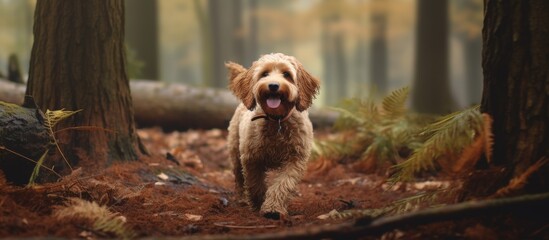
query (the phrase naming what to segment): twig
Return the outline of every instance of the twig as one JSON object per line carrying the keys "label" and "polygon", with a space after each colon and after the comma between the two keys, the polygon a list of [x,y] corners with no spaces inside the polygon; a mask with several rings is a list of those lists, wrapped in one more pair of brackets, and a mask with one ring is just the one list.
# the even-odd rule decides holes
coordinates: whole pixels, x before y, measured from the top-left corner
{"label": "twig", "polygon": [[276,225],[261,225],[249,226],[235,225],[220,223],[214,223],[213,225],[221,227],[231,228],[236,229],[252,229],[269,228],[275,228],[278,226]]}
{"label": "twig", "polygon": [[53,133],[57,133],[69,130],[90,130],[88,131],[96,130],[100,130],[111,133],[116,134],[116,131],[95,126],[79,126],[75,127],[69,127],[61,129],[58,130]]}

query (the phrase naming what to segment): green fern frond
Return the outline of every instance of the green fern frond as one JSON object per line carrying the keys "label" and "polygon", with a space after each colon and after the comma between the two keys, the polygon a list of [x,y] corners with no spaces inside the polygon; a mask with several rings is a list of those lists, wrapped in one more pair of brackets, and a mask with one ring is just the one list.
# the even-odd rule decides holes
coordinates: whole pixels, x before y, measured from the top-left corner
{"label": "green fern frond", "polygon": [[[393,161],[399,157],[399,149],[414,149],[410,145],[418,145],[418,133],[422,127],[426,124],[423,120],[415,122],[414,121],[421,119],[417,117],[410,117],[406,110],[405,103],[409,93],[409,88],[405,87],[394,91],[389,94],[380,102],[374,101],[375,94],[370,94],[363,98],[348,99],[342,102],[338,108],[331,108],[341,113],[333,128],[339,130],[350,130],[352,137],[348,139],[340,139],[342,144],[347,145],[347,147],[338,149],[345,150],[346,154],[338,155],[354,158],[359,158],[370,162],[375,161]],[[317,149],[316,153],[321,153]]]}
{"label": "green fern frond", "polygon": [[480,112],[480,107],[481,106],[477,105],[470,108],[464,110],[451,113],[440,118],[435,122],[427,126],[421,134],[422,135],[429,137],[438,132],[443,131],[447,131],[449,128],[454,131],[459,129],[461,127],[467,127],[467,125],[474,127],[475,132],[480,132],[482,128],[482,124],[479,124],[482,120]]}
{"label": "green fern frond", "polygon": [[447,191],[447,189],[442,189],[434,191],[426,192],[421,192],[415,195],[405,198],[394,201],[391,205],[391,212],[398,214],[411,211],[418,207],[419,205],[423,204],[432,205],[438,198],[441,193]]}
{"label": "green fern frond", "polygon": [[31,175],[27,186],[32,186],[35,182],[37,177],[38,177],[40,169],[41,168],[46,157],[49,151],[49,149],[46,149],[46,150],[40,158],[36,163],[36,166],[35,166]]}
{"label": "green fern frond", "polygon": [[405,88],[398,89],[392,92],[387,96],[383,98],[382,107],[384,115],[390,119],[395,119],[403,116],[406,112],[405,103],[408,97],[409,93],[409,87],[403,87]]}
{"label": "green fern frond", "polygon": [[105,206],[100,206],[95,202],[91,202],[76,198],[71,198],[67,206],[61,207],[55,210],[54,216],[59,219],[85,219],[90,220],[93,224],[93,228],[95,231],[115,234],[118,238],[127,239],[135,238],[135,233],[130,229],[125,226],[125,220],[119,214],[110,212]]}
{"label": "green fern frond", "polygon": [[336,111],[340,113],[340,115],[336,122],[334,127],[337,129],[344,130],[352,128],[356,128],[364,123],[364,120],[359,116],[351,111],[344,108],[330,107],[329,109]]}
{"label": "green fern frond", "polygon": [[[65,162],[71,171],[73,170],[72,167],[67,159],[64,155],[60,148],[54,133],[53,129],[56,124],[62,120],[67,118],[81,111],[82,110],[72,111],[64,111],[64,109],[52,111],[48,109],[45,114],[45,125],[48,129],[52,138],[54,144]],[[35,168],[39,167],[38,164]]]}
{"label": "green fern frond", "polygon": [[413,154],[410,158],[403,162],[394,166],[397,171],[390,180],[391,182],[406,181],[413,178],[414,173],[424,170],[435,169],[434,161],[440,157],[454,154],[456,155],[473,142],[476,136],[482,132],[483,124],[482,116],[477,106],[468,109],[450,114],[443,117],[434,123],[427,126],[420,135],[427,137],[426,142],[420,147],[414,150]]}
{"label": "green fern frond", "polygon": [[45,115],[46,119],[45,123],[46,127],[51,128],[53,128],[56,124],[62,120],[67,118],[81,111],[82,110],[72,111],[65,111],[64,109],[58,110],[54,110],[54,111],[47,109]]}
{"label": "green fern frond", "polygon": [[386,214],[387,213],[392,209],[390,208],[380,208],[376,209],[354,209],[342,211],[329,216],[333,219],[339,220],[352,218],[356,218],[368,216],[372,218],[376,218]]}

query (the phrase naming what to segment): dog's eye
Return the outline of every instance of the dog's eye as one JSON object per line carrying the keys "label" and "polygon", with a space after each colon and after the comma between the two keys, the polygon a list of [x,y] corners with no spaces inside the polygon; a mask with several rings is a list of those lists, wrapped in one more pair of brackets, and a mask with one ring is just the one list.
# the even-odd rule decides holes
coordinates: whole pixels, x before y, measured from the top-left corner
{"label": "dog's eye", "polygon": [[261,76],[262,77],[266,77],[270,74],[266,71],[262,73]]}
{"label": "dog's eye", "polygon": [[283,74],[284,78],[289,79],[291,79],[291,74],[288,72],[283,72]]}

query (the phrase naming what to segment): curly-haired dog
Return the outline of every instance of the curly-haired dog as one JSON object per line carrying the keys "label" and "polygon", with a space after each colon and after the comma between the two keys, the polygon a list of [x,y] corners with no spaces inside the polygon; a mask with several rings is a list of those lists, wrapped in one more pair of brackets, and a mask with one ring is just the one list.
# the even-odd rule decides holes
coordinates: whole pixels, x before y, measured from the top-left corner
{"label": "curly-haired dog", "polygon": [[[259,210],[265,217],[277,219],[288,215],[287,207],[290,196],[295,189],[306,167],[306,163],[310,155],[313,141],[313,129],[307,111],[319,89],[319,81],[310,75],[294,57],[278,53],[265,55],[253,63],[249,69],[232,62],[227,63],[230,81],[229,88],[242,102],[237,108],[230,123],[228,141],[231,160],[233,164],[237,194],[245,196],[248,202],[255,210]],[[266,174],[270,169],[275,173],[272,183],[268,187],[266,181]]]}

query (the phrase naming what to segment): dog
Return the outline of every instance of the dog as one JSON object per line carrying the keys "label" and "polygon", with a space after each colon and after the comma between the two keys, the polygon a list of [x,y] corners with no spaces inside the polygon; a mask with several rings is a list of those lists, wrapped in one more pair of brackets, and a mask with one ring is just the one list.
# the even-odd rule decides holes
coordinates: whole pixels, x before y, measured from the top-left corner
{"label": "dog", "polygon": [[[319,90],[320,84],[319,80],[307,72],[296,58],[279,53],[272,53],[262,56],[248,69],[234,62],[229,62],[225,64],[229,71],[229,88],[242,103],[237,107],[229,125],[228,143],[230,159],[232,163],[235,177],[235,189],[238,195],[244,198],[253,209],[260,212],[264,217],[274,219],[285,219],[288,215],[287,207],[290,197],[294,192],[306,168],[306,164],[310,154],[313,142],[313,129],[307,110],[311,105]],[[271,183],[267,187],[266,176],[269,171],[274,173]]]}

